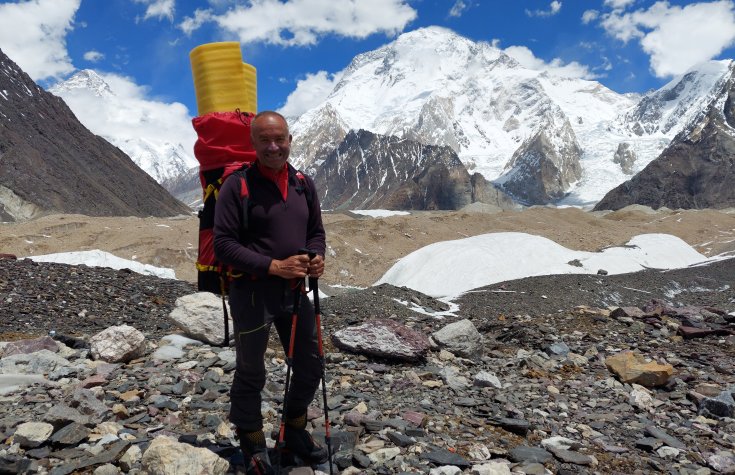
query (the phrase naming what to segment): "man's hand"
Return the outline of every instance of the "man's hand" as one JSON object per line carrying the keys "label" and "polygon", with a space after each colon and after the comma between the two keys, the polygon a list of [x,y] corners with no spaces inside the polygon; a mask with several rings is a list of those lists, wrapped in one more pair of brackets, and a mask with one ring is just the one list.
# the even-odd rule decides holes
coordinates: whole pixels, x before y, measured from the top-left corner
{"label": "man's hand", "polygon": [[323,257],[317,254],[309,261],[308,268],[308,273],[309,277],[319,278],[323,274],[325,266]]}
{"label": "man's hand", "polygon": [[302,254],[298,254],[289,257],[283,260],[272,259],[268,270],[268,274],[277,276],[286,279],[301,278],[306,277],[309,270],[310,262],[308,255]]}

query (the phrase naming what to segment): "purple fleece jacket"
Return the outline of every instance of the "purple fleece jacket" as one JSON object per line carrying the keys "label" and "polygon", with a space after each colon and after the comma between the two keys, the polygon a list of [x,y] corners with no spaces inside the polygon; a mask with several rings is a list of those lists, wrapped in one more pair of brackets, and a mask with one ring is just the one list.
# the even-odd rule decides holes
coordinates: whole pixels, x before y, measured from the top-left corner
{"label": "purple fleece jacket", "polygon": [[284,259],[297,253],[301,248],[307,248],[325,256],[326,236],[322,221],[320,206],[313,180],[306,175],[307,186],[312,190],[313,199],[309,210],[302,182],[295,176],[295,169],[289,164],[289,177],[287,197],[285,201],[275,183],[261,174],[254,164],[248,172],[248,182],[250,210],[247,236],[242,236],[241,223],[243,207],[240,195],[240,178],[232,176],[228,177],[220,189],[216,204],[214,226],[214,249],[216,258],[238,270],[256,277],[265,277],[272,259]]}

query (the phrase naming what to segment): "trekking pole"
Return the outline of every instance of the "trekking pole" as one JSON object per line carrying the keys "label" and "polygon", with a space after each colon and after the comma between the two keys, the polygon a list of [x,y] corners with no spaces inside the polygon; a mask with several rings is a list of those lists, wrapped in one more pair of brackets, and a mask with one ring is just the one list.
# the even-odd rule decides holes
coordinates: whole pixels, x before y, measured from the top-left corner
{"label": "trekking pole", "polygon": [[227,292],[226,291],[225,278],[223,274],[220,274],[220,293],[222,302],[224,321],[224,340],[220,346],[225,347],[229,347],[230,342],[229,333],[229,318],[226,301],[225,297]]}
{"label": "trekking pole", "polygon": [[295,343],[295,336],[301,297],[301,293],[305,291],[305,279],[300,279],[294,291],[294,298],[292,316],[292,321],[288,351],[286,359],[287,369],[286,378],[284,388],[284,396],[279,430],[278,447],[280,449],[278,467],[278,472],[280,475],[282,468],[282,460],[283,450],[285,446],[285,422],[287,411],[288,396],[290,387],[292,366]]}
{"label": "trekking pole", "polygon": [[[321,323],[321,315],[319,299],[318,282],[318,278],[314,277],[309,277],[309,288],[313,293],[313,298],[315,313],[315,323],[317,335],[318,349],[319,357],[322,368],[322,389],[325,423],[325,440],[327,445],[330,475],[333,475],[332,447],[331,442],[330,426],[328,414],[328,409],[326,383],[326,365],[323,346],[323,341]],[[317,253],[311,252],[309,254],[310,259],[315,257]]]}

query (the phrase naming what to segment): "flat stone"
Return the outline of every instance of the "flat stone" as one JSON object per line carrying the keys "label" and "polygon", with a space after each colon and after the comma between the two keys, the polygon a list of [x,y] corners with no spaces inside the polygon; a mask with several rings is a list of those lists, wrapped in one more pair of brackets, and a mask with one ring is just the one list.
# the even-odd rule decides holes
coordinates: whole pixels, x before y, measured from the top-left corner
{"label": "flat stone", "polygon": [[615,309],[610,313],[610,317],[618,319],[623,317],[634,318],[642,318],[646,316],[646,312],[637,307],[625,306],[627,307],[619,307]]}
{"label": "flat stone", "polygon": [[44,349],[56,353],[60,350],[57,342],[48,336],[45,336],[40,338],[15,341],[9,342],[0,353],[2,357],[6,357],[18,354],[30,354]]}
{"label": "flat stone", "polygon": [[337,347],[351,352],[404,361],[418,361],[424,357],[430,346],[427,336],[395,321],[387,319],[372,319],[361,325],[345,328],[332,334],[332,340]]}
{"label": "flat stone", "polygon": [[417,440],[412,437],[407,436],[398,432],[392,432],[388,431],[386,435],[396,446],[401,447],[407,447],[415,444]]}
{"label": "flat stone", "polygon": [[489,418],[487,422],[493,425],[499,426],[508,431],[518,435],[525,436],[530,429],[531,425],[528,421],[520,419],[500,417],[492,417],[494,418]]}
{"label": "flat stone", "polygon": [[645,426],[645,433],[650,436],[660,440],[666,445],[672,447],[679,449],[686,449],[686,445],[682,442],[676,438],[668,434],[664,431],[658,427],[651,425]]}
{"label": "flat stone", "polygon": [[89,436],[90,430],[85,426],[76,422],[73,422],[58,430],[51,438],[52,443],[62,446],[68,446],[77,445]]}
{"label": "flat stone", "polygon": [[663,442],[657,438],[650,437],[646,438],[637,439],[635,443],[636,447],[650,452],[654,451],[663,445]]}
{"label": "flat stone", "polygon": [[579,465],[593,465],[596,460],[592,457],[575,451],[553,447],[550,447],[549,449],[555,457],[564,462]]}
{"label": "flat stone", "polygon": [[522,446],[517,446],[509,451],[510,459],[515,462],[530,462],[543,464],[553,459],[553,455],[544,449],[536,447]]}
{"label": "flat stone", "polygon": [[426,415],[415,411],[405,411],[401,416],[403,420],[417,427],[423,427],[426,423]]}
{"label": "flat stone", "polygon": [[50,475],[66,475],[85,468],[109,463],[118,459],[122,453],[130,447],[131,443],[130,441],[119,440],[104,448],[104,450],[97,455],[91,457],[87,457],[73,461],[64,466],[56,467],[50,472]]}
{"label": "flat stone", "polygon": [[446,465],[451,465],[464,468],[470,467],[471,463],[463,457],[453,452],[443,449],[438,449],[420,455],[420,458],[431,462],[441,466]]}

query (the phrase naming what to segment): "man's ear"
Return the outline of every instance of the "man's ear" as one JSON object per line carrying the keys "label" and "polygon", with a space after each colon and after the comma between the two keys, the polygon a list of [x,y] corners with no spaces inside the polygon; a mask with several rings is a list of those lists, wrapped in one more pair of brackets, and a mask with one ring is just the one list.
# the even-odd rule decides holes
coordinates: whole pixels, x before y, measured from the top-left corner
{"label": "man's ear", "polygon": [[289,145],[290,145],[292,141],[292,136],[290,133],[288,139]]}

